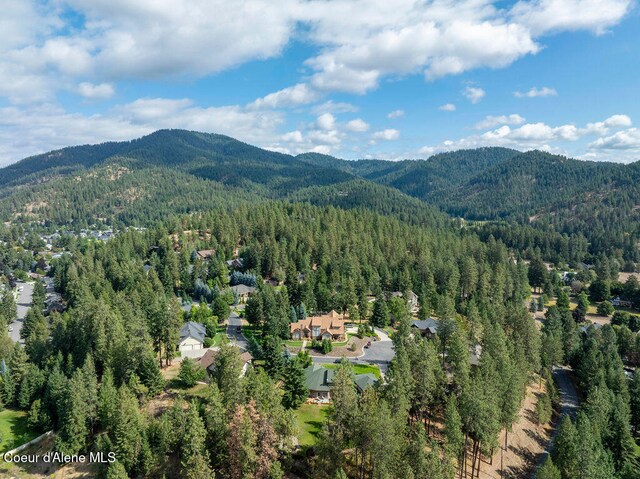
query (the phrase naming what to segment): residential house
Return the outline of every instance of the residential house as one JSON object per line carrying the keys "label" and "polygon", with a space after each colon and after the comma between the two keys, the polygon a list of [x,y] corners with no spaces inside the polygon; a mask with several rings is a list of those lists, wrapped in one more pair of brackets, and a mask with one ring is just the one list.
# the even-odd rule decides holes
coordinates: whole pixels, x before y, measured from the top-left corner
{"label": "residential house", "polygon": [[319,365],[314,364],[305,369],[305,383],[309,392],[309,397],[318,400],[330,400],[331,396],[330,392],[333,385],[333,381],[335,374],[335,370],[325,368]]}
{"label": "residential house", "polygon": [[65,308],[65,304],[60,294],[55,292],[46,293],[45,298],[45,313],[50,314],[53,312],[62,312]]}
{"label": "residential house", "polygon": [[245,303],[248,298],[256,291],[257,287],[248,286],[243,284],[240,284],[229,287],[237,295],[239,303]]}
{"label": "residential house", "polygon": [[469,354],[470,364],[470,365],[474,367],[478,367],[480,365],[480,361],[482,353],[482,347],[479,343],[470,348]]}
{"label": "residential house", "polygon": [[[218,347],[213,349],[208,349],[205,353],[199,360],[200,365],[210,374],[213,374],[215,367],[215,359],[219,351]],[[242,368],[241,377],[243,377],[248,369],[253,360],[251,353],[245,351],[240,354],[240,359],[242,363]]]}
{"label": "residential house", "polygon": [[411,327],[419,331],[422,336],[429,339],[433,339],[437,333],[437,329],[438,321],[432,318],[428,318],[424,320],[416,320],[412,321]]}
{"label": "residential house", "polygon": [[198,250],[196,254],[197,258],[199,258],[206,261],[210,260],[214,255],[215,257],[215,250],[211,249],[207,249],[205,250]]}
{"label": "residential house", "polygon": [[602,328],[604,326],[601,324],[597,323],[594,323],[590,324],[586,324],[581,326],[580,329],[581,333],[585,333],[590,329],[588,328],[593,327],[596,331]]}
{"label": "residential house", "polygon": [[364,374],[360,374],[355,376],[355,384],[357,389],[359,393],[363,393],[366,390],[374,386],[377,381],[377,377],[372,373],[368,373]]}
{"label": "residential house", "polygon": [[[413,291],[409,291],[407,300],[406,298],[407,305],[411,313],[417,313],[419,308],[418,297]],[[397,297],[404,298],[404,294],[399,291],[395,291],[390,294],[390,297]]]}
{"label": "residential house", "polygon": [[619,297],[617,297],[613,299],[612,298],[611,302],[613,306],[617,307],[632,308],[634,304],[630,301],[624,300]]}
{"label": "residential house", "polygon": [[206,333],[206,329],[203,324],[189,321],[184,324],[180,330],[180,337],[178,345],[178,349],[180,352],[198,350],[203,349],[203,345]]}
{"label": "residential house", "polygon": [[343,316],[332,310],[331,312],[325,315],[307,317],[307,318],[290,324],[290,331],[292,339],[296,340],[307,339],[313,339],[320,340],[327,339],[337,341],[344,341],[346,336],[345,333],[345,321]]}
{"label": "residential house", "polygon": [[[320,401],[329,401],[331,398],[331,389],[332,389],[336,370],[327,368],[316,364],[314,364],[305,369],[305,383],[309,392],[309,398]],[[357,389],[360,393],[371,387],[376,383],[377,379],[375,375],[371,373],[355,375],[354,381]]]}
{"label": "residential house", "polygon": [[225,262],[228,268],[234,269],[238,269],[238,270],[243,268],[244,263],[242,258],[235,258],[231,260],[228,260]]}

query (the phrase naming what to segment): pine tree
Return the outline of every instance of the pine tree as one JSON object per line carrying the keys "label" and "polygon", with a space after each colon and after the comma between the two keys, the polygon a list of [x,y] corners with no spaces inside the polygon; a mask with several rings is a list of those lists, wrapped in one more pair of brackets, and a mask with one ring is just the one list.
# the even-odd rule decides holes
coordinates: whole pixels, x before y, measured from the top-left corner
{"label": "pine tree", "polygon": [[296,359],[292,359],[288,363],[285,369],[284,378],[284,392],[282,400],[285,407],[289,409],[297,409],[306,399],[308,395],[308,390],[306,386],[304,371],[299,363]]}
{"label": "pine tree", "polygon": [[462,420],[458,410],[455,398],[451,395],[447,401],[445,412],[444,425],[444,429],[445,443],[444,448],[450,458],[459,463],[461,459],[464,448],[465,440],[462,428]]}
{"label": "pine tree", "polygon": [[382,328],[386,327],[389,323],[389,313],[386,304],[383,299],[379,298],[374,302],[373,312],[369,322],[376,327]]}
{"label": "pine tree", "polygon": [[107,367],[103,374],[99,389],[98,400],[98,417],[101,425],[104,429],[111,430],[114,426],[117,413],[118,403],[118,392],[115,386],[112,370]]}
{"label": "pine tree", "polygon": [[581,459],[579,455],[578,443],[579,439],[575,428],[570,418],[566,415],[562,420],[554,443],[552,456],[555,464],[560,471],[563,479],[573,479],[579,477],[579,463]]}
{"label": "pine tree", "polygon": [[77,369],[68,381],[62,406],[61,417],[61,428],[56,439],[56,449],[66,454],[73,455],[84,451],[86,446],[89,430],[87,425],[89,417],[88,406],[86,402],[86,395],[84,390],[85,384],[81,369]]}
{"label": "pine tree", "polygon": [[209,462],[209,456],[206,447],[206,432],[203,420],[199,415],[196,404],[191,403],[186,413],[185,427],[181,444],[181,465],[183,476],[187,479],[208,479],[213,476],[213,472],[210,467]]}
{"label": "pine tree", "polygon": [[562,478],[560,470],[555,466],[552,459],[549,454],[536,474],[536,479],[560,479]]}

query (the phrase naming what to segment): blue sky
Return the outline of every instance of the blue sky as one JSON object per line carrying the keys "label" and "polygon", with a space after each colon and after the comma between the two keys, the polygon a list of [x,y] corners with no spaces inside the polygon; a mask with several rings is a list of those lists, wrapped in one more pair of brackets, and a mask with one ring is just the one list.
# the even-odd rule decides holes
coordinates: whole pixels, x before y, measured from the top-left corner
{"label": "blue sky", "polygon": [[226,134],[262,147],[293,154],[312,150],[345,158],[423,158],[440,151],[485,146],[505,146],[523,150],[537,148],[582,159],[629,162],[640,160],[640,82],[640,16],[634,0],[523,0],[512,2],[481,0],[278,0],[0,0],[0,164],[9,164],[24,157],[68,145],[132,139],[162,128],[182,128]]}

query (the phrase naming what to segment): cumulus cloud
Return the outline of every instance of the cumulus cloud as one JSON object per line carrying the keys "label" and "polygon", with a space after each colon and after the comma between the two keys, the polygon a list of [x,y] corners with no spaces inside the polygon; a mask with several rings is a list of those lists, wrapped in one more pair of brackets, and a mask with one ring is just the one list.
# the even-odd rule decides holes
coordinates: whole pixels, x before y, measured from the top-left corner
{"label": "cumulus cloud", "polygon": [[629,128],[629,129],[617,132],[615,134],[608,136],[599,138],[593,142],[589,144],[589,147],[593,149],[610,150],[636,150],[640,151],[640,130],[636,128]]}
{"label": "cumulus cloud", "polygon": [[485,91],[481,88],[477,87],[467,86],[462,93],[472,104],[476,104],[486,95]]}
{"label": "cumulus cloud", "polygon": [[365,120],[359,119],[355,119],[350,121],[346,124],[346,129],[353,132],[366,132],[369,128],[369,124],[364,121]]}
{"label": "cumulus cloud", "polygon": [[334,115],[330,113],[324,113],[317,118],[316,124],[318,129],[328,131],[333,130],[335,126],[336,120]]}
{"label": "cumulus cloud", "polygon": [[80,95],[86,98],[91,99],[107,99],[114,95],[115,91],[113,85],[109,84],[110,83],[93,84],[89,82],[83,82],[78,85],[77,91]]}
{"label": "cumulus cloud", "polygon": [[517,114],[513,114],[509,115],[505,115],[495,116],[490,115],[485,117],[486,118],[479,122],[473,128],[479,130],[493,128],[500,125],[519,125],[525,122],[525,118]]}
{"label": "cumulus cloud", "polygon": [[395,129],[385,129],[383,130],[374,132],[372,136],[373,140],[383,140],[387,141],[396,140],[399,138],[400,134],[399,130]]}
{"label": "cumulus cloud", "polygon": [[[221,0],[131,1],[121,0],[67,0],[66,5],[85,20],[69,29],[56,1],[11,2],[4,25],[9,47],[29,47],[29,57],[38,59],[38,69],[50,67],[65,74],[76,75],[91,72],[110,82],[125,78],[152,79],[187,75],[202,76],[221,71],[251,60],[271,58],[280,54],[302,24],[305,28],[305,38],[321,48],[320,53],[308,59],[305,64],[312,69],[311,84],[315,89],[363,93],[376,87],[383,76],[421,73],[431,79],[480,67],[500,68],[539,50],[536,37],[547,32],[580,29],[601,32],[617,23],[629,12],[631,0],[522,0],[510,9],[496,7],[488,0],[430,1],[398,0],[392,4],[382,0],[368,1],[365,8],[362,0],[337,0],[329,3],[321,0],[247,0],[232,2]],[[38,31],[48,33],[41,41],[30,32],[34,28],[31,19],[37,19]],[[278,102],[277,96],[264,100]]]}
{"label": "cumulus cloud", "polygon": [[317,100],[319,96],[317,92],[312,89],[305,83],[301,83],[291,87],[288,87],[255,100],[255,101],[249,105],[253,108],[273,108],[271,109],[283,108],[307,104],[311,103]]}
{"label": "cumulus cloud", "polygon": [[[0,164],[8,164],[27,156],[70,145],[126,140],[147,134],[161,128],[177,128],[226,134],[250,143],[267,146],[277,135],[277,129],[283,122],[282,114],[274,111],[264,112],[252,111],[237,105],[217,107],[199,107],[188,99],[143,98],[130,103],[116,106],[102,114],[88,115],[67,112],[60,107],[48,104],[26,107],[9,106],[0,109]],[[26,131],[32,131],[33,135],[21,135]]]}
{"label": "cumulus cloud", "polygon": [[319,115],[325,113],[332,113],[336,114],[343,113],[353,113],[358,111],[358,107],[352,104],[345,102],[336,102],[332,100],[329,100],[321,104],[314,106],[309,112],[315,115]]}
{"label": "cumulus cloud", "polygon": [[522,92],[518,91],[514,92],[514,96],[520,98],[533,98],[538,97],[557,96],[557,92],[554,88],[546,87],[536,88],[538,87],[533,87],[526,92]]}
{"label": "cumulus cloud", "polygon": [[456,109],[456,105],[451,103],[447,103],[440,106],[438,109],[442,111],[449,111],[447,112],[455,111]]}
{"label": "cumulus cloud", "polygon": [[633,4],[632,0],[520,0],[512,9],[510,13],[512,19],[528,27],[535,34],[542,34],[555,31],[578,30],[589,30],[597,34],[602,34],[609,28],[619,22],[630,10]]}
{"label": "cumulus cloud", "polygon": [[[13,119],[20,113],[30,118],[39,108],[52,123],[39,129],[24,122],[22,131],[12,126],[3,150],[5,158],[20,152],[35,152],[45,145],[58,146],[61,138],[70,144],[93,138],[97,141],[119,138],[114,132],[124,125],[140,126],[135,131],[166,125],[223,131],[244,140],[280,149],[306,147],[335,152],[349,130],[349,123],[338,125],[333,115],[358,110],[355,106],[330,100],[316,106],[328,93],[339,92],[366,94],[386,79],[421,74],[427,81],[480,68],[502,68],[523,57],[540,51],[539,40],[550,33],[573,30],[586,30],[600,34],[619,22],[630,10],[631,0],[521,0],[511,7],[488,0],[332,0],[246,0],[231,2],[224,0],[23,0],[2,2],[0,57],[0,101],[19,109],[8,111]],[[111,98],[122,80],[166,80],[191,81],[253,61],[278,57],[293,39],[303,39],[314,53],[302,62],[299,82],[271,93],[245,106],[202,106],[180,100],[157,102],[146,99],[101,112],[98,116],[79,117],[78,122],[105,126],[96,128],[104,137],[94,135],[77,126],[77,140],[62,130],[76,119],[56,105],[58,91],[73,92],[84,98],[97,100]],[[277,126],[284,122],[284,109],[294,108],[307,104],[319,123],[287,128],[300,133],[285,141]],[[469,87],[466,96],[472,102],[479,102],[485,93],[481,88]],[[611,136],[612,125],[592,125],[593,134]],[[13,149],[17,139],[29,137],[30,147]],[[527,97],[553,94],[536,88],[522,94]]]}
{"label": "cumulus cloud", "polygon": [[530,123],[524,123],[524,118],[516,114],[499,117],[487,117],[482,123],[486,121],[484,125],[479,124],[475,127],[484,126],[488,131],[453,140],[448,140],[436,145],[426,145],[418,151],[422,154],[432,154],[442,151],[489,146],[500,146],[518,149],[538,149],[553,152],[564,152],[562,145],[570,143],[580,143],[589,137],[600,136],[587,145],[589,150],[633,150],[640,147],[640,134],[636,128],[631,128],[613,133],[610,131],[631,126],[631,119],[626,115],[613,115],[599,122],[589,123],[582,127],[571,124],[565,124],[554,126],[542,122]]}
{"label": "cumulus cloud", "polygon": [[386,116],[390,119],[396,119],[404,116],[405,113],[404,110],[398,109],[393,111],[392,111]]}

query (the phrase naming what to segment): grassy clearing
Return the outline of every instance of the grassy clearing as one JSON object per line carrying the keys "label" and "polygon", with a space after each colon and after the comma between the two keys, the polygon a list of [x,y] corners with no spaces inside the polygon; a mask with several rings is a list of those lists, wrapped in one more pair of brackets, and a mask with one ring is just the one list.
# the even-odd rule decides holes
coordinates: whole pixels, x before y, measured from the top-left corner
{"label": "grassy clearing", "polygon": [[0,452],[5,452],[23,444],[33,439],[39,435],[36,431],[29,427],[27,419],[27,412],[18,410],[9,409],[0,410]]}
{"label": "grassy clearing", "polygon": [[298,438],[301,446],[310,446],[314,445],[325,421],[330,411],[330,406],[313,404],[304,404],[296,411],[296,415],[298,427]]}
{"label": "grassy clearing", "polygon": [[[352,367],[354,374],[367,374],[372,373],[378,378],[382,377],[378,366],[366,364],[352,364]],[[340,364],[324,364],[323,367],[330,369],[336,369]]]}

